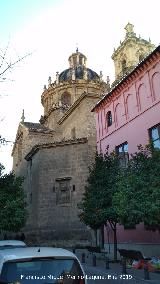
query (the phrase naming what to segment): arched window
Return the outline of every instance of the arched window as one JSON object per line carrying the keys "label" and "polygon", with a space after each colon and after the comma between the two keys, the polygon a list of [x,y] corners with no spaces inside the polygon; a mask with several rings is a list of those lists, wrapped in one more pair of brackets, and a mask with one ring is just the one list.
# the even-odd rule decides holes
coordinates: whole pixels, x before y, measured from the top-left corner
{"label": "arched window", "polygon": [[124,75],[126,71],[126,61],[127,60],[123,59],[122,64],[122,71]]}
{"label": "arched window", "polygon": [[74,139],[76,138],[76,131],[75,127],[71,129],[71,138]]}
{"label": "arched window", "polygon": [[45,101],[45,109],[47,113],[48,111],[48,98],[46,98]]}
{"label": "arched window", "polygon": [[112,125],[112,115],[111,111],[108,111],[106,116],[106,120],[107,124],[108,127]]}
{"label": "arched window", "polygon": [[67,106],[71,105],[71,96],[68,92],[64,92],[61,97],[61,101],[62,105],[67,105]]}

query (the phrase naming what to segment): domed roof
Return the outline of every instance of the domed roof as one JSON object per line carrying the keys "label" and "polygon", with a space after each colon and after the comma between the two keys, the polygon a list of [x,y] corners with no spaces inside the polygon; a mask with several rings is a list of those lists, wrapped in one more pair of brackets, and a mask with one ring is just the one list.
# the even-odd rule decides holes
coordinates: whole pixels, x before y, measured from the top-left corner
{"label": "domed roof", "polygon": [[[86,72],[87,79],[90,80],[98,80],[98,82],[100,78],[98,74],[92,70],[81,65],[77,66],[75,66],[74,69],[75,75],[75,79],[84,79],[85,75]],[[59,82],[67,81],[71,79],[72,78],[73,68],[69,68],[65,70],[59,74]]]}
{"label": "domed roof", "polygon": [[65,70],[59,74],[59,82],[69,81],[71,80],[82,79],[87,80],[100,81],[100,77],[97,73],[92,70],[88,68],[86,68],[86,63],[87,59],[86,56],[79,52],[77,47],[77,51],[70,56],[69,55],[69,60],[68,58],[70,68],[69,68]]}

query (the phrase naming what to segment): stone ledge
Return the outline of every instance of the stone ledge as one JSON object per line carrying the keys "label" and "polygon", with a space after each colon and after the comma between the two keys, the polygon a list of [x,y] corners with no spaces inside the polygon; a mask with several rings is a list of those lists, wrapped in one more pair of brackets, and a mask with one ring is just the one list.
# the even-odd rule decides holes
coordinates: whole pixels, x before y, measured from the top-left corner
{"label": "stone ledge", "polygon": [[85,138],[79,138],[72,140],[67,140],[56,142],[50,143],[38,144],[33,147],[29,153],[25,156],[25,160],[29,161],[38,151],[45,148],[49,148],[61,146],[77,144],[82,144],[87,143],[88,140],[85,136]]}

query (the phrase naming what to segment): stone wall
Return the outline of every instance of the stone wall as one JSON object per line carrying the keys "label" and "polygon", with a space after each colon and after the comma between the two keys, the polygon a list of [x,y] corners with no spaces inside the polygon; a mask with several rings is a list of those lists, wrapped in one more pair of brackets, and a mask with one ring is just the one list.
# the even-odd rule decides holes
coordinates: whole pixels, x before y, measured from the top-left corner
{"label": "stone wall", "polygon": [[17,137],[15,145],[13,151],[12,156],[13,154],[13,170],[18,173],[19,172],[21,171],[21,168],[23,168],[22,164],[24,164],[25,157],[32,148],[34,145],[39,144],[51,142],[53,142],[55,138],[55,134],[53,133],[46,133],[35,131],[31,131],[20,123],[19,128],[17,133]]}
{"label": "stone wall", "polygon": [[[96,134],[96,129],[94,113],[91,112],[91,110],[95,105],[97,101],[97,98],[93,96],[86,96],[80,103],[64,121],[60,124],[61,130],[63,134],[61,135],[66,139],[72,139],[72,129],[75,129],[75,137],[78,138],[82,137],[95,136]],[[95,137],[95,141],[96,143],[96,139]]]}
{"label": "stone wall", "polygon": [[82,240],[87,242],[90,235],[87,231],[85,225],[79,221],[77,203],[79,203],[82,197],[88,174],[88,158],[89,154],[91,159],[91,145],[89,145],[87,139],[85,139],[80,142],[71,141],[70,143],[66,142],[60,144],[54,147],[39,150],[32,158],[32,162],[28,160],[28,176],[26,181],[30,190],[31,198],[29,207],[30,213],[30,217],[26,229],[30,231],[33,230],[36,238],[45,240],[50,239],[57,242],[60,240]]}

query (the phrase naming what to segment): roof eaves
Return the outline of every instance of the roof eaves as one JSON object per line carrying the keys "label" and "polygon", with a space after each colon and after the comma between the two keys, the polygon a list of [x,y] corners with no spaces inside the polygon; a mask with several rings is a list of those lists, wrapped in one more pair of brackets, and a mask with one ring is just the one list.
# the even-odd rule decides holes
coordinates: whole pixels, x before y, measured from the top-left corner
{"label": "roof eaves", "polygon": [[38,144],[34,146],[33,147],[28,154],[24,157],[27,161],[31,160],[34,155],[40,150],[44,148],[52,148],[54,147],[67,145],[74,144],[81,144],[79,143],[83,144],[87,142],[89,140],[85,137],[83,138],[79,138],[72,140],[67,140],[56,142],[50,143]]}
{"label": "roof eaves", "polygon": [[158,46],[146,57],[139,63],[138,63],[132,71],[124,77],[123,76],[122,80],[117,83],[110,92],[105,95],[104,96],[94,107],[91,111],[92,112],[94,112],[98,106],[100,106],[103,101],[107,98],[112,95],[113,91],[114,91],[128,78],[140,67],[155,53],[158,51],[160,52],[160,45]]}

